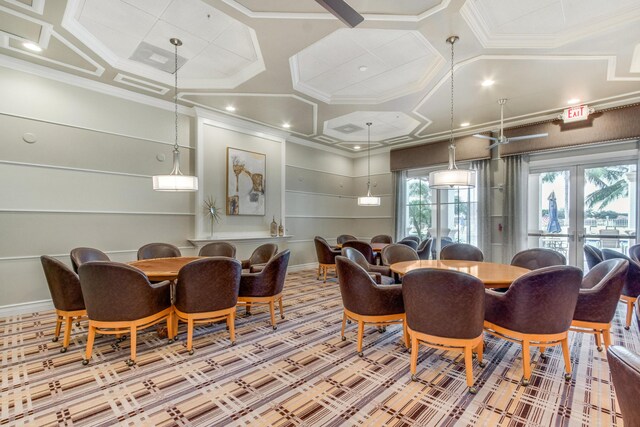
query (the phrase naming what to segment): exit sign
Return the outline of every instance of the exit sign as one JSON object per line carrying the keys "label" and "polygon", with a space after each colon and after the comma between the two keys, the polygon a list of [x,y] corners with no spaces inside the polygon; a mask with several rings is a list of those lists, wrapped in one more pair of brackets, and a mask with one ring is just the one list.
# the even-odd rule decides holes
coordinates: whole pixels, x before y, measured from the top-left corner
{"label": "exit sign", "polygon": [[590,112],[590,108],[586,105],[579,105],[581,106],[576,106],[565,109],[562,115],[562,120],[563,118],[564,123],[568,123],[573,122],[586,120],[588,117]]}

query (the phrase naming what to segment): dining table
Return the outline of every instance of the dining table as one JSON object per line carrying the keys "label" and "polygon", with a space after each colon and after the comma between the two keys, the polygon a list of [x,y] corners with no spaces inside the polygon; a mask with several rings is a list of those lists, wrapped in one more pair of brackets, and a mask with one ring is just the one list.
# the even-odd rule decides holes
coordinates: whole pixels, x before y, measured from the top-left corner
{"label": "dining table", "polygon": [[187,264],[196,260],[207,257],[195,256],[185,256],[181,257],[176,257],[158,258],[139,260],[130,262],[127,264],[140,270],[152,281],[176,280],[180,269]]}
{"label": "dining table", "polygon": [[471,261],[461,260],[417,260],[413,261],[406,261],[395,263],[390,265],[390,269],[401,276],[415,269],[427,268],[442,269],[463,272],[471,275],[481,280],[484,284],[486,288],[508,288],[513,281],[530,271],[525,268],[504,264],[488,262]]}

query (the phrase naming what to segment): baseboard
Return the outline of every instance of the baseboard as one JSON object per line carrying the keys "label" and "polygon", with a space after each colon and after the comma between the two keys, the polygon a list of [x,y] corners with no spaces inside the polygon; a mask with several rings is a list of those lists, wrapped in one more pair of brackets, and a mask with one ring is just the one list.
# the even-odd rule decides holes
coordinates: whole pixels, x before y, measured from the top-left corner
{"label": "baseboard", "polygon": [[313,262],[311,263],[299,264],[290,266],[288,267],[288,271],[299,271],[309,269],[315,269],[319,266],[317,262]]}
{"label": "baseboard", "polygon": [[16,315],[18,314],[31,313],[51,310],[55,308],[54,307],[51,299],[47,300],[34,301],[30,302],[0,306],[0,317],[6,317]]}

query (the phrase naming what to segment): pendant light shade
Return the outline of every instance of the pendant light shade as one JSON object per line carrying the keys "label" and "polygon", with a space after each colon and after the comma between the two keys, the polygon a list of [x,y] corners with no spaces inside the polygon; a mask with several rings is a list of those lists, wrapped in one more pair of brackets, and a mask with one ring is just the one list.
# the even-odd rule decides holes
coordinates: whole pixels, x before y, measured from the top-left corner
{"label": "pendant light shade", "polygon": [[178,38],[171,38],[170,43],[174,45],[175,59],[174,87],[175,91],[174,105],[175,119],[175,140],[173,154],[173,168],[169,175],[159,175],[153,176],[153,189],[156,191],[177,192],[190,191],[198,191],[198,178],[194,176],[183,175],[180,170],[180,156],[178,142],[178,119],[177,90],[178,83],[177,78],[178,71],[177,58],[177,48],[183,44]]}
{"label": "pendant light shade", "polygon": [[431,172],[428,179],[430,188],[437,189],[474,188],[476,184],[476,174],[474,170],[466,170],[458,169],[455,162],[455,144],[453,135],[454,125],[454,43],[459,40],[458,36],[451,36],[446,40],[451,46],[451,102],[450,117],[451,121],[450,134],[449,157],[449,162],[448,169]]}
{"label": "pendant light shade", "polygon": [[372,124],[371,122],[367,122],[366,124],[368,128],[368,149],[367,147],[368,155],[368,173],[367,178],[368,176],[367,187],[367,195],[365,196],[358,197],[358,206],[380,206],[381,202],[380,197],[371,195],[370,186],[370,128]]}

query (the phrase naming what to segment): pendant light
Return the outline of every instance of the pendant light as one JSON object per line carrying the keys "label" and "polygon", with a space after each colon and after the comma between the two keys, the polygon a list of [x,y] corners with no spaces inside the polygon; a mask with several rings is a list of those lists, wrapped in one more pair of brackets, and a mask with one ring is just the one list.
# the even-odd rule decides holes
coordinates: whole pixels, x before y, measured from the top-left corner
{"label": "pendant light", "polygon": [[370,128],[372,124],[371,122],[367,122],[366,124],[368,128],[368,144],[367,148],[368,160],[368,173],[367,178],[368,176],[367,187],[367,195],[362,197],[358,197],[358,206],[380,206],[381,202],[380,197],[371,195],[370,184]]}
{"label": "pendant light", "polygon": [[169,175],[159,175],[153,176],[153,190],[158,191],[176,192],[185,191],[198,191],[198,178],[194,176],[183,175],[179,167],[180,157],[178,142],[178,102],[177,98],[178,94],[178,59],[177,48],[182,45],[182,41],[176,38],[171,38],[170,42],[174,47],[175,68],[174,79],[174,84],[175,96],[174,101],[175,123],[175,142],[173,152],[173,168]]}
{"label": "pendant light", "polygon": [[431,172],[428,179],[430,188],[437,189],[471,188],[475,187],[476,178],[475,171],[458,169],[455,162],[455,145],[453,133],[454,127],[454,44],[459,40],[459,36],[451,36],[446,40],[451,46],[451,89],[450,130],[449,161],[448,169]]}

